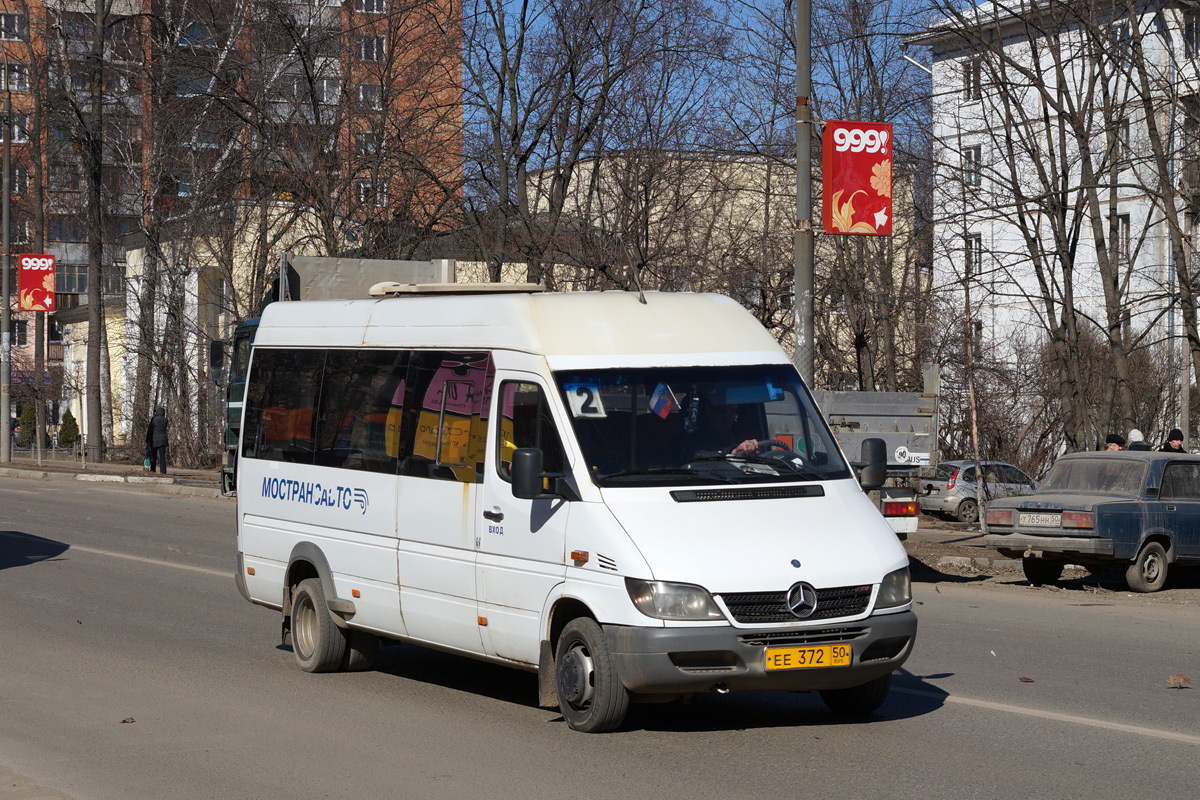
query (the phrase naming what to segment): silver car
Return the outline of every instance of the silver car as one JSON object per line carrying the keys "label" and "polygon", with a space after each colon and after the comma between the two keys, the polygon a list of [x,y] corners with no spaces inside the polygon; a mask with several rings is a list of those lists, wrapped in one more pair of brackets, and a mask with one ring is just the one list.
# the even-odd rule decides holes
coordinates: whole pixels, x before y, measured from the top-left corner
{"label": "silver car", "polygon": [[[920,479],[919,506],[924,512],[951,516],[961,522],[973,524],[979,521],[978,489],[974,460],[943,461],[938,464],[934,477]],[[1018,468],[1006,462],[986,461],[981,463],[987,485],[987,498],[991,499],[1032,494],[1038,485],[1037,481]]]}

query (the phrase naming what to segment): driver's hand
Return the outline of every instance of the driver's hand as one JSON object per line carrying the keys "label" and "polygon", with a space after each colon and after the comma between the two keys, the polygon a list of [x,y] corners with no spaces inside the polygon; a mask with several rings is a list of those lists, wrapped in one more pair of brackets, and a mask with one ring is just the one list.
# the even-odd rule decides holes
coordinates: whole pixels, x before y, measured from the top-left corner
{"label": "driver's hand", "polygon": [[742,455],[748,455],[757,454],[759,443],[757,439],[748,439],[736,446],[730,453],[735,456]]}

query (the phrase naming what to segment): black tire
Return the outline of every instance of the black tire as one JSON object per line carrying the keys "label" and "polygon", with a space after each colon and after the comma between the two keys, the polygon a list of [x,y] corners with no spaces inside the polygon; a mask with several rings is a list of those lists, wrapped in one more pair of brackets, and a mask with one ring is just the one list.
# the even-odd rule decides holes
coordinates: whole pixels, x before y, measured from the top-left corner
{"label": "black tire", "polygon": [[885,700],[890,690],[891,673],[858,686],[842,689],[820,691],[821,700],[835,713],[851,715],[869,714],[879,708]]}
{"label": "black tire", "polygon": [[347,635],[332,621],[320,580],[316,578],[308,578],[297,585],[293,591],[291,621],[291,632],[293,652],[300,667],[307,672],[329,672],[341,670],[345,656]]}
{"label": "black tire", "polygon": [[626,715],[629,703],[628,693],[621,682],[604,633],[597,623],[590,618],[582,617],[570,621],[562,631],[557,645],[554,665],[556,689],[560,710],[569,727],[577,731],[593,733],[612,731],[621,725]]}
{"label": "black tire", "polygon": [[974,524],[978,522],[979,518],[979,510],[977,502],[971,499],[963,499],[959,504],[954,515],[958,522],[970,524]]}
{"label": "black tire", "polygon": [[1024,573],[1028,581],[1034,586],[1041,586],[1045,584],[1053,584],[1060,579],[1065,565],[1063,562],[1027,556],[1023,558],[1022,563]]}
{"label": "black tire", "polygon": [[373,668],[380,642],[378,636],[362,631],[351,629],[346,637],[346,648],[341,669],[345,671],[366,671]]}
{"label": "black tire", "polygon": [[1137,592],[1145,593],[1158,591],[1165,585],[1168,569],[1168,564],[1166,552],[1162,545],[1157,542],[1149,542],[1144,546],[1135,559],[1126,569],[1126,581],[1130,589]]}

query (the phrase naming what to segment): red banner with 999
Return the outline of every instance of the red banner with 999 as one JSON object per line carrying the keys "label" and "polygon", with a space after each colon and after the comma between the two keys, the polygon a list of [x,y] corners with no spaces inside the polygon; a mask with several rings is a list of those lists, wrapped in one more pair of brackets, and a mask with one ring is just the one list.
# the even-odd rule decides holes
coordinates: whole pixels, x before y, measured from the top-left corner
{"label": "red banner with 999", "polygon": [[892,236],[892,124],[831,120],[826,122],[823,134],[822,221],[825,234]]}
{"label": "red banner with 999", "polygon": [[20,254],[18,258],[19,277],[18,292],[20,309],[31,311],[55,311],[55,256],[44,254]]}

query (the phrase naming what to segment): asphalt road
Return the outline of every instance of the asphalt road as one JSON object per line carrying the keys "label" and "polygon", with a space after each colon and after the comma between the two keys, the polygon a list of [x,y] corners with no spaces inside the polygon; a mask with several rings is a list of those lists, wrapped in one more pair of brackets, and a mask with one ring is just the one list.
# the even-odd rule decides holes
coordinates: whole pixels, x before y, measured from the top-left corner
{"label": "asphalt road", "polygon": [[375,672],[339,675],[305,675],[279,643],[279,615],[244,602],[233,585],[235,507],[230,501],[166,496],[118,484],[85,485],[0,478],[0,784],[14,776],[43,789],[8,797],[143,798],[525,798],[1034,797],[1192,797],[1200,794],[1200,689],[1168,689],[1168,676],[1183,673],[1200,687],[1200,618],[1195,608],[1115,595],[1093,603],[1084,596],[1031,590],[1018,579],[977,585],[968,577],[915,585],[921,629],[916,650],[878,714],[852,721],[832,716],[815,696],[756,694],[700,697],[688,705],[635,706],[623,731],[594,737],[570,731],[556,712],[536,708],[534,676],[406,645],[384,648]]}

